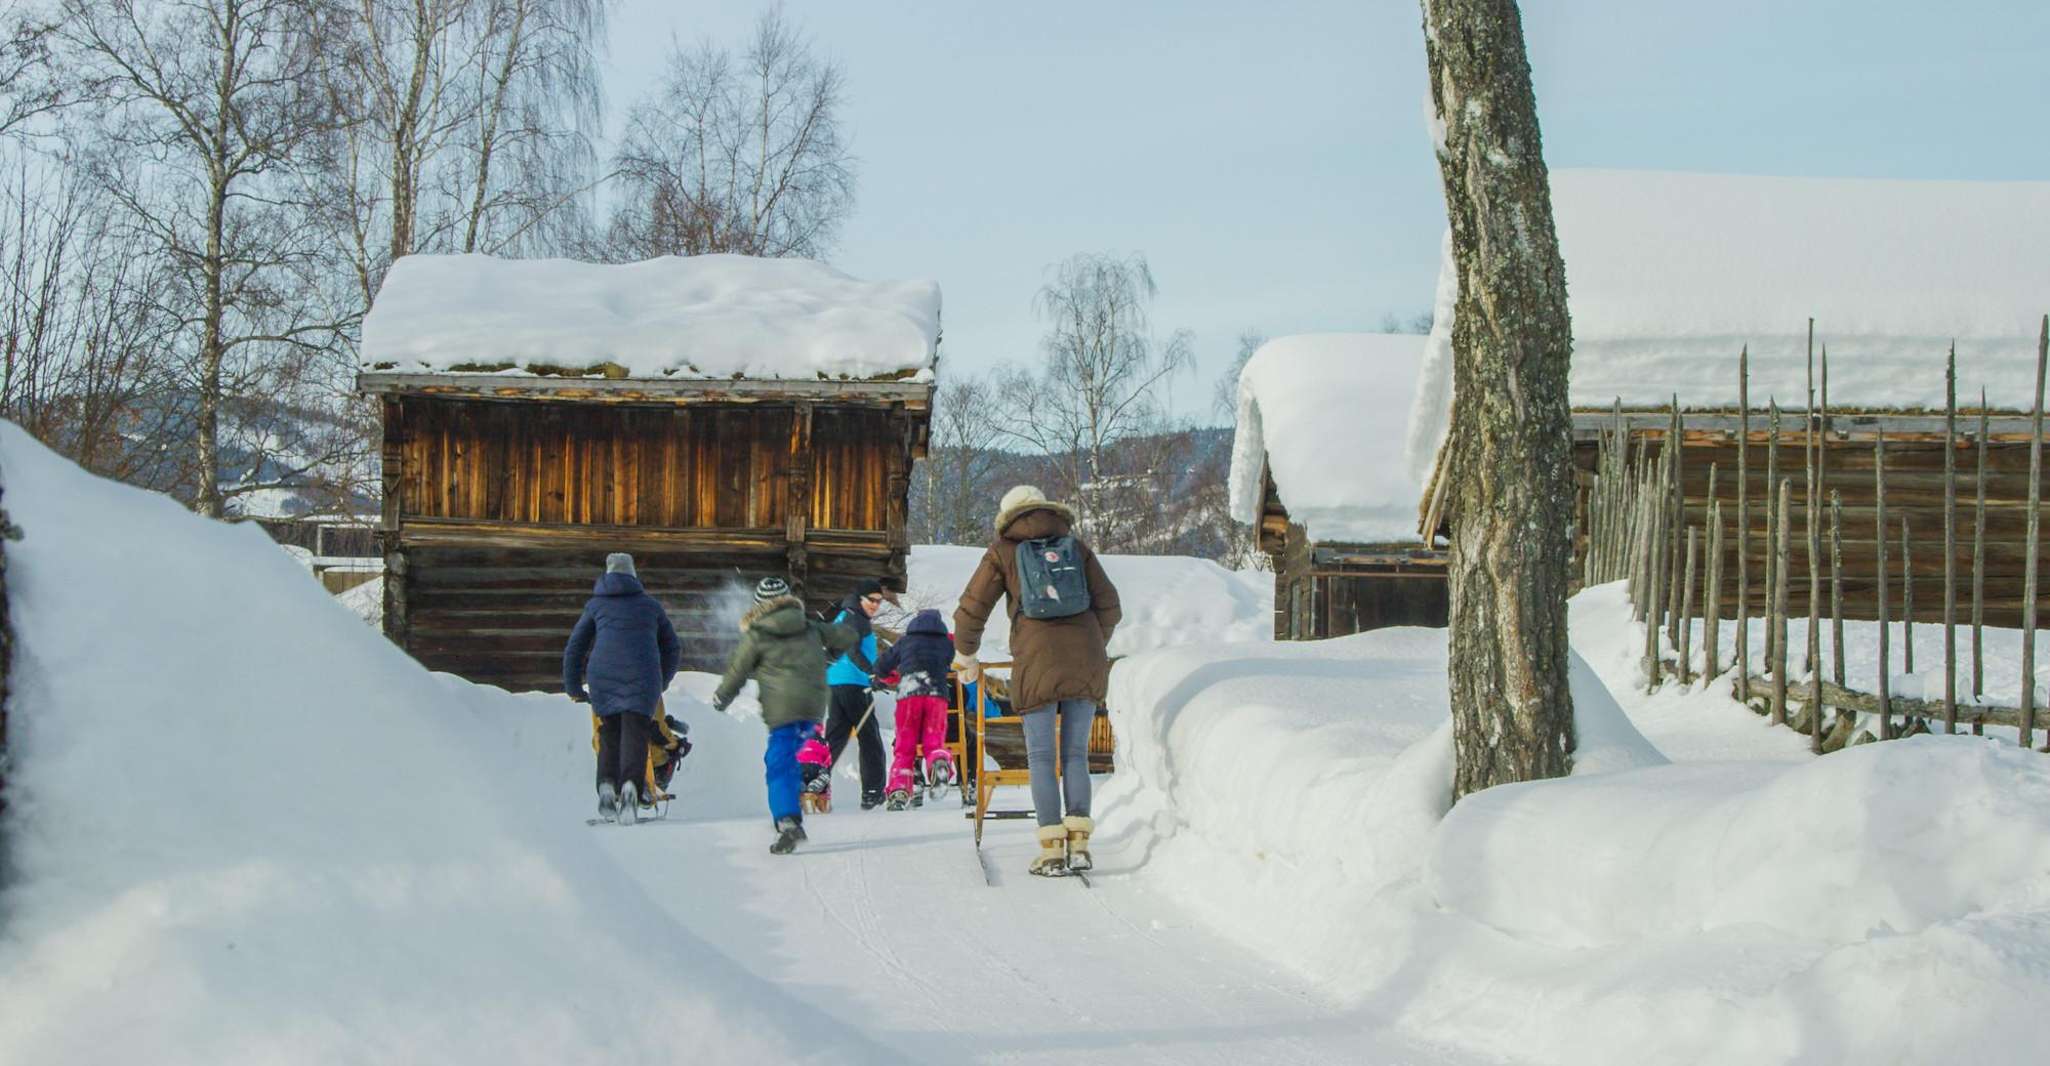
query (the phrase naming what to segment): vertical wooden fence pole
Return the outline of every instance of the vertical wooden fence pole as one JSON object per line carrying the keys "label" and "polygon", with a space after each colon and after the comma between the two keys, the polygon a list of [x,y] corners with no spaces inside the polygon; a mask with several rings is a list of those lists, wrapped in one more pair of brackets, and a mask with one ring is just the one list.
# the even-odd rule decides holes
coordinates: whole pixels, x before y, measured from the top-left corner
{"label": "vertical wooden fence pole", "polygon": [[1750,699],[1749,663],[1749,554],[1748,463],[1749,413],[1748,408],[1748,344],[1740,350],[1739,414],[1736,534],[1737,585],[1734,642],[1737,663],[1736,690],[1740,702]]}
{"label": "vertical wooden fence pole", "polygon": [[1903,593],[1903,648],[1905,673],[1912,674],[1916,672],[1915,666],[1913,629],[1914,623],[1914,576],[1912,566],[1910,523],[1908,518],[1904,513],[1901,518],[1902,589]]}
{"label": "vertical wooden fence pole", "polygon": [[2034,401],[2032,409],[2023,601],[2021,684],[2019,710],[2019,733],[2021,747],[2028,748],[2033,745],[2036,681],[2035,672],[2039,539],[2039,514],[2041,507],[2041,471],[2046,361],[2050,361],[2050,314],[2045,314],[2039,334],[2039,350]]}
{"label": "vertical wooden fence pole", "polygon": [[1649,691],[1655,691],[1661,683],[1661,597],[1664,591],[1663,570],[1657,560],[1664,550],[1664,539],[1661,519],[1664,513],[1663,498],[1659,491],[1648,494],[1647,504],[1648,520],[1650,532],[1646,555],[1649,561],[1647,587],[1648,608],[1645,619],[1645,666]]}
{"label": "vertical wooden fence pole", "polygon": [[1722,508],[1721,501],[1712,499],[1709,505],[1708,564],[1706,570],[1707,586],[1704,597],[1704,676],[1711,679],[1721,675],[1720,642],[1724,554]]}
{"label": "vertical wooden fence pole", "polygon": [[1890,632],[1887,547],[1889,532],[1886,518],[1884,429],[1875,434],[1874,452],[1875,488],[1876,610],[1878,639],[1877,698],[1881,741],[1892,738],[1890,710]]}
{"label": "vertical wooden fence pole", "polygon": [[1946,367],[1946,431],[1944,449],[1943,530],[1944,538],[1942,623],[1943,627],[1944,669],[1943,709],[1945,734],[1956,733],[1956,570],[1955,562],[1956,548],[1955,514],[1956,508],[1956,357],[1954,340],[1950,347]]}
{"label": "vertical wooden fence pole", "polygon": [[[1808,614],[1804,659],[1810,680],[1807,704],[1811,753],[1820,754],[1822,750],[1822,723],[1824,711],[1821,652],[1821,550],[1822,452],[1822,417],[1815,400],[1813,360],[1811,353],[1809,405],[1806,414],[1806,463],[1804,501],[1808,583]],[[1812,354],[1813,321],[1811,317],[1809,327]]]}
{"label": "vertical wooden fence pole", "polygon": [[1831,597],[1831,618],[1833,661],[1833,680],[1840,689],[1846,685],[1843,613],[1842,540],[1842,499],[1840,491],[1832,491],[1830,506]]}
{"label": "vertical wooden fence pole", "polygon": [[[1767,509],[1766,522],[1768,541],[1765,570],[1766,592],[1769,600],[1778,590],[1779,564],[1776,536],[1782,517],[1778,509],[1779,461],[1778,456],[1781,425],[1780,412],[1775,398],[1769,398],[1769,429],[1767,475]],[[1768,624],[1766,636],[1766,661],[1768,670],[1783,660],[1778,653],[1777,642],[1781,634]]]}
{"label": "vertical wooden fence pole", "polygon": [[1986,522],[1987,441],[1989,426],[1986,393],[1982,386],[1979,428],[1977,444],[1976,495],[1973,542],[1971,623],[1972,627],[1972,693],[1975,700],[1983,697],[1983,643],[1984,547]]}
{"label": "vertical wooden fence pole", "polygon": [[1681,561],[1683,528],[1686,524],[1683,469],[1682,429],[1677,397],[1674,393],[1671,403],[1668,442],[1670,469],[1669,502],[1670,514],[1668,587],[1666,605],[1668,616],[1666,625],[1669,642],[1678,645],[1680,628],[1686,624],[1681,614]]}
{"label": "vertical wooden fence pole", "polygon": [[1787,725],[1787,667],[1786,636],[1788,597],[1788,560],[1790,544],[1789,510],[1791,487],[1791,479],[1782,479],[1778,486],[1773,552],[1776,559],[1772,591],[1772,603],[1768,621],[1769,638],[1772,643],[1767,657],[1772,670],[1772,689],[1771,722],[1776,725]]}
{"label": "vertical wooden fence pole", "polygon": [[1679,662],[1679,680],[1683,688],[1691,683],[1691,642],[1697,558],[1697,529],[1690,525],[1686,531],[1686,551],[1684,568],[1682,602],[1679,614],[1679,637],[1677,650]]}
{"label": "vertical wooden fence pole", "polygon": [[1819,670],[1819,533],[1818,432],[1815,365],[1814,319],[1808,319],[1807,374],[1807,395],[1804,410],[1803,456],[1804,462],[1804,526],[1808,576],[1808,625],[1803,655],[1804,669],[1812,675]]}

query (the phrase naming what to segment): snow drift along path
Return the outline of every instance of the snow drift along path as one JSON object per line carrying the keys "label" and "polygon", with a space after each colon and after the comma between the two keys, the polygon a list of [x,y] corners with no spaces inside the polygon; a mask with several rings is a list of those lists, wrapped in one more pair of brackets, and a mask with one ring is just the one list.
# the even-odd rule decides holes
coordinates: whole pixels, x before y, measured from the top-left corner
{"label": "snow drift along path", "polygon": [[19,639],[10,728],[14,759],[3,836],[9,880],[0,901],[0,1062],[665,1062],[681,1045],[722,1060],[883,1056],[883,1046],[808,1010],[727,958],[658,904],[657,891],[623,870],[580,823],[590,789],[525,778],[510,734],[533,703],[431,676],[337,604],[255,528],[200,521],[165,498],[87,476],[9,423],[0,423],[0,475],[23,540],[9,546],[9,590]]}
{"label": "snow drift along path", "polygon": [[1450,1060],[1374,1036],[1265,964],[1225,945],[1128,874],[1143,856],[1105,846],[1095,889],[1022,875],[1032,843],[1026,823],[997,823],[989,840],[1003,886],[986,888],[958,806],[900,813],[848,811],[814,819],[810,848],[772,860],[760,804],[760,723],[705,707],[711,677],[685,675],[668,699],[698,744],[677,784],[675,820],[627,829],[583,825],[591,806],[588,718],[559,695],[511,695],[423,671],[326,594],[255,529],[200,521],[163,498],[86,476],[8,424],[0,424],[0,475],[25,540],[9,546],[10,592],[19,633],[9,810],[0,828],[8,878],[0,900],[0,1063],[368,1063],[1086,1061],[1201,1063]]}

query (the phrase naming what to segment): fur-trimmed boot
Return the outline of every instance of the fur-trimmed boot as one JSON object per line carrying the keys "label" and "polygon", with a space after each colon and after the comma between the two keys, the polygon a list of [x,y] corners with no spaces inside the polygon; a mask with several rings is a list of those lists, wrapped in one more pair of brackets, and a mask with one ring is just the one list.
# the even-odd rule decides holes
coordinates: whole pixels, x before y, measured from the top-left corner
{"label": "fur-trimmed boot", "polygon": [[1043,876],[1064,876],[1067,871],[1067,828],[1063,825],[1041,826],[1037,832],[1040,850],[1030,866],[1030,873]]}
{"label": "fur-trimmed boot", "polygon": [[1087,816],[1067,816],[1064,821],[1068,853],[1067,868],[1074,871],[1086,871],[1093,868],[1093,861],[1090,852],[1090,836],[1093,830],[1093,820]]}

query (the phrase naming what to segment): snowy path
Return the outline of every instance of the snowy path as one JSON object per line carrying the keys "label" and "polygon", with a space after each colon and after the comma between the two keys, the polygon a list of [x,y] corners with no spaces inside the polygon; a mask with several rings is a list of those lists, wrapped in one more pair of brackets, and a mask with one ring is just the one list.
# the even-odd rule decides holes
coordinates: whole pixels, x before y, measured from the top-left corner
{"label": "snowy path", "polygon": [[1135,859],[1100,848],[1092,886],[1033,878],[1023,872],[1033,846],[1028,821],[991,822],[985,840],[999,885],[985,886],[961,809],[950,798],[926,809],[901,812],[843,810],[810,819],[811,841],[793,857],[770,856],[764,819],[665,822],[600,832],[604,847],[686,928],[750,971],[914,1060],[1160,1063],[1445,1063],[1459,1060],[1375,1035],[1356,1017],[1320,1000],[1307,985],[1181,919],[1176,908],[1120,872]]}

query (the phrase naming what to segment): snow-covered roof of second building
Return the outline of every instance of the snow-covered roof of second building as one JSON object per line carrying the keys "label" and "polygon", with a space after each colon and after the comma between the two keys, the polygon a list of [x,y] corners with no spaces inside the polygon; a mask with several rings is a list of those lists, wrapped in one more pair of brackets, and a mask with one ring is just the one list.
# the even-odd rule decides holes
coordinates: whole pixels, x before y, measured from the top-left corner
{"label": "snow-covered roof of second building", "polygon": [[[1801,408],[1807,401],[1808,318],[1830,359],[1829,399],[1833,409],[1934,410],[1944,406],[1946,349],[1956,342],[1959,403],[1976,405],[1981,386],[1995,410],[2026,410],[2031,404],[2039,323],[2050,299],[2050,182],[1921,181],[1740,176],[1669,172],[1559,169],[1551,172],[1552,205],[1566,275],[1573,337],[1569,393],[1575,407],[1662,406],[1676,396],[1683,407],[1734,407],[1738,400],[1738,352],[1750,351],[1750,404]],[[1427,477],[1450,416],[1450,328],[1458,284],[1448,238],[1442,256],[1434,329],[1415,406],[1410,469]]]}
{"label": "snow-covered roof of second building", "polygon": [[620,374],[630,378],[708,378],[873,380],[930,377],[940,333],[940,288],[930,281],[865,282],[811,260],[721,255],[659,258],[632,264],[596,264],[561,259],[521,260],[479,255],[415,255],[394,262],[363,324],[361,362],[365,371]]}
{"label": "snow-covered roof of second building", "polygon": [[1425,343],[1423,336],[1358,333],[1292,335],[1266,342],[1248,362],[1239,380],[1236,430],[1230,478],[1230,508],[1235,519],[1256,525],[1260,517],[1263,462],[1292,520],[1303,525],[1314,540],[1347,543],[1392,543],[1418,540],[1415,505],[1421,490],[1403,458],[1410,403]]}
{"label": "snow-covered roof of second building", "polygon": [[1994,407],[2026,409],[2033,380],[2037,327],[2050,299],[2050,182],[1852,180],[1564,169],[1552,172],[1552,201],[1567,277],[1574,341],[1570,390],[1576,406],[1664,402],[1677,392],[1682,405],[1734,405],[1738,350],[1750,346],[1753,401],[1805,402],[1808,318],[1832,356],[1831,402],[1873,408],[1941,408],[1944,350],[1956,340],[1960,393],[1986,386]]}

